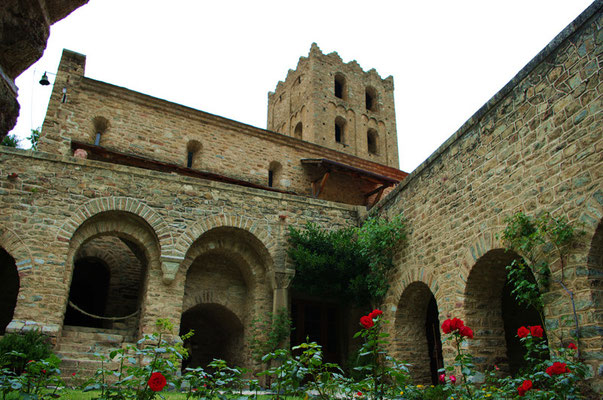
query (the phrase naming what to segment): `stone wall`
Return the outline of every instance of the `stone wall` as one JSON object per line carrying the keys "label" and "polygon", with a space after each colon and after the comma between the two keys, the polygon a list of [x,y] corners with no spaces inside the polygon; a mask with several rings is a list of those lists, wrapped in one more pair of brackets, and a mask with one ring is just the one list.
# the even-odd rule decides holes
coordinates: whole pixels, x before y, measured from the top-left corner
{"label": "stone wall", "polygon": [[[253,318],[273,311],[275,304],[285,305],[288,280],[281,277],[292,273],[286,259],[286,234],[288,225],[300,226],[310,221],[333,228],[356,224],[359,210],[352,206],[129,167],[39,152],[2,148],[0,152],[0,200],[4,206],[0,209],[1,246],[15,261],[20,279],[18,303],[9,330],[18,330],[27,325],[39,326],[50,335],[60,336],[75,258],[94,253],[90,246],[102,249],[116,240],[126,243],[136,258],[145,261],[146,273],[141,283],[138,328],[144,332],[151,331],[156,318],[170,318],[178,327],[183,311],[198,306],[224,307],[240,319],[240,324],[247,330]],[[223,283],[211,289],[197,278],[210,276]],[[228,264],[224,269],[219,268],[218,259]],[[113,249],[112,253],[117,256],[125,251]],[[234,293],[243,295],[238,301]]]}
{"label": "stone wall", "polygon": [[[462,127],[372,211],[383,216],[404,213],[411,231],[408,247],[398,252],[395,263],[398,267],[385,307],[394,327],[404,327],[404,332],[416,331],[415,305],[411,307],[414,291],[407,289],[420,282],[428,287],[437,300],[440,321],[454,316],[470,322],[475,329],[475,338],[469,347],[481,369],[506,362],[505,330],[502,323],[500,295],[504,281],[504,267],[512,257],[501,250],[503,246],[497,236],[505,227],[504,218],[520,210],[532,215],[544,211],[567,218],[585,231],[579,246],[573,250],[563,275],[558,260],[552,264],[553,278],[564,282],[573,291],[582,332],[581,348],[597,386],[601,389],[603,372],[601,294],[601,266],[600,229],[603,213],[602,170],[603,160],[601,60],[603,45],[601,2],[597,2],[564,31]],[[554,346],[565,345],[571,338],[574,323],[569,298],[560,285],[553,283],[546,295],[545,315],[550,344]],[[399,356],[411,362],[425,363],[406,350],[425,347],[425,338],[419,335],[403,335],[394,330],[394,348]],[[452,363],[452,348],[447,348],[444,355],[446,363]]]}
{"label": "stone wall", "polygon": [[[39,148],[42,151],[67,155],[72,153],[71,140],[93,144],[97,133],[101,133],[100,147],[127,154],[186,167],[189,150],[194,150],[192,168],[261,185],[268,186],[268,173],[271,162],[280,164],[279,178],[272,183],[275,188],[303,195],[311,195],[311,188],[317,172],[302,166],[300,160],[306,158],[325,158],[375,173],[401,179],[406,175],[397,169],[376,163],[380,161],[360,158],[300,140],[219,117],[84,77],[85,55],[64,51],[41,134]],[[321,194],[321,199],[365,205],[364,194],[376,188],[377,184],[340,174],[339,178],[328,180],[328,189]]]}

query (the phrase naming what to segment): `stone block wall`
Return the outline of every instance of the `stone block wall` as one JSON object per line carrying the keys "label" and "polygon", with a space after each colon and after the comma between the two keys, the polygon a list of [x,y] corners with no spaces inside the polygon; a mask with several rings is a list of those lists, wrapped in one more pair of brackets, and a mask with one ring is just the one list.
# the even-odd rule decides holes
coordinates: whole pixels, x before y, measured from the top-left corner
{"label": "stone block wall", "polygon": [[[397,270],[385,306],[393,327],[411,330],[414,316],[406,289],[418,281],[427,286],[436,298],[440,321],[455,316],[470,322],[477,331],[470,347],[482,369],[507,360],[500,296],[492,295],[502,290],[500,277],[508,260],[497,236],[505,228],[504,218],[521,210],[532,215],[546,211],[557,217],[562,216],[586,231],[579,244],[573,251],[562,276],[559,260],[552,263],[553,279],[562,280],[573,291],[582,332],[581,348],[597,388],[601,389],[603,372],[601,295],[601,250],[595,243],[600,243],[603,212],[602,170],[603,160],[601,59],[603,47],[601,2],[596,2],[562,33],[462,127],[372,211],[383,216],[404,213],[410,228],[409,244],[396,255]],[[551,346],[565,346],[575,333],[571,304],[568,296],[559,284],[553,283],[546,295],[545,317]],[[399,356],[413,362],[413,355],[404,350],[424,347],[425,338],[417,335],[399,335],[399,331],[391,331],[396,340],[393,347]],[[446,348],[444,357],[447,363],[452,363],[452,348]]]}
{"label": "stone block wall", "polygon": [[[139,295],[141,315],[137,322],[138,331],[151,332],[156,318],[168,318],[178,326],[184,311],[203,304],[223,307],[238,317],[241,325],[248,329],[253,318],[273,311],[276,290],[287,290],[279,274],[290,274],[285,254],[288,225],[301,226],[310,221],[333,228],[356,224],[359,210],[352,206],[238,186],[60,155],[4,148],[0,152],[0,226],[2,230],[0,246],[14,259],[21,280],[17,305],[9,330],[20,330],[27,326],[39,326],[48,334],[59,337],[67,302],[74,262],[77,257],[93,254],[90,243],[101,250],[117,239],[129,243],[128,247],[137,259],[147,261]],[[222,283],[211,288],[199,283],[199,273]],[[219,259],[226,263],[224,268],[218,268]]]}
{"label": "stone block wall", "polygon": [[[377,163],[382,160],[369,160],[340,152],[192,109],[84,77],[85,56],[69,51],[64,51],[41,134],[39,147],[41,151],[66,155],[72,153],[71,140],[91,144],[95,142],[96,134],[100,133],[100,146],[107,149],[184,167],[188,166],[188,150],[194,150],[192,168],[261,185],[268,186],[270,165],[278,163],[280,167],[279,176],[272,184],[275,188],[303,195],[311,195],[312,181],[316,178],[300,164],[300,160],[306,158],[325,158],[383,175],[402,179],[405,174],[397,169]],[[329,190],[324,192],[320,198],[335,201],[365,204],[364,194],[378,187],[374,184],[344,176],[329,181]],[[354,187],[353,192],[348,191],[350,185]]]}

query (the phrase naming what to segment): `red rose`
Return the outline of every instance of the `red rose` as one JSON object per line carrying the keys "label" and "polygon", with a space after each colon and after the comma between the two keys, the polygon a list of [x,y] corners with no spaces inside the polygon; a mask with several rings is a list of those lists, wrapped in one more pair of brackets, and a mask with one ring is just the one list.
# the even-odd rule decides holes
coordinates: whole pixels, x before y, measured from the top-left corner
{"label": "red rose", "polygon": [[543,328],[539,325],[535,326],[531,326],[529,327],[530,331],[530,333],[533,337],[537,337],[539,338],[543,337]]}
{"label": "red rose", "polygon": [[443,373],[439,375],[439,380],[441,383],[445,383],[446,379],[446,377],[445,373]]}
{"label": "red rose", "polygon": [[456,383],[456,377],[453,375],[451,375],[450,378],[451,383],[454,384]]}
{"label": "red rose", "polygon": [[530,333],[530,330],[523,326],[517,330],[517,335],[519,338],[523,338],[527,337]]}
{"label": "red rose", "polygon": [[546,373],[551,376],[558,375],[565,373],[570,371],[567,367],[566,363],[556,362],[555,362],[550,366],[546,369]]}
{"label": "red rose", "polygon": [[451,320],[449,318],[442,323],[442,329],[443,333],[448,334],[452,331],[450,324]]}
{"label": "red rose", "polygon": [[453,331],[458,330],[464,326],[464,322],[461,320],[457,318],[454,318],[450,319],[446,319],[442,325],[442,331],[447,334],[452,332]]}
{"label": "red rose", "polygon": [[75,377],[76,376],[76,372],[73,372],[72,375],[73,376]]}
{"label": "red rose", "polygon": [[167,383],[166,378],[159,372],[155,372],[151,374],[151,376],[148,381],[148,385],[151,390],[155,392],[161,391],[166,385]]}
{"label": "red rose", "polygon": [[459,330],[464,326],[464,322],[461,320],[457,318],[453,318],[451,321],[451,327],[453,331],[455,330]]}
{"label": "red rose", "polygon": [[359,397],[362,397],[363,396],[362,392],[358,391],[356,395]]}
{"label": "red rose", "polygon": [[373,327],[374,325],[373,319],[369,316],[363,316],[360,318],[360,322],[362,326],[366,329],[369,329]]}
{"label": "red rose", "polygon": [[382,311],[378,309],[374,309],[369,315],[370,318],[371,316],[371,319],[374,319],[383,314],[383,312]]}
{"label": "red rose", "polygon": [[577,350],[577,346],[572,342],[570,342],[567,347],[568,349]]}
{"label": "red rose", "polygon": [[472,329],[466,326],[462,326],[459,332],[461,336],[467,337],[471,339],[473,339],[473,333]]}
{"label": "red rose", "polygon": [[517,389],[519,396],[522,397],[524,396],[526,392],[532,388],[533,384],[531,380],[524,380],[523,382]]}

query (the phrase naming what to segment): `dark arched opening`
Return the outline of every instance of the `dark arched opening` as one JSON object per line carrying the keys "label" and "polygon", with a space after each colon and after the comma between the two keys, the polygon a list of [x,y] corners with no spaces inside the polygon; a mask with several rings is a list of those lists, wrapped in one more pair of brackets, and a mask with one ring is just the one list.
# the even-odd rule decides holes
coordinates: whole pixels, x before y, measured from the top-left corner
{"label": "dark arched opening", "polygon": [[303,137],[303,127],[302,122],[299,122],[296,126],[294,132],[294,137],[301,140]]}
{"label": "dark arched opening", "polygon": [[492,369],[495,365],[504,373],[515,374],[521,366],[526,351],[516,336],[518,327],[525,326],[543,325],[537,310],[518,303],[507,280],[507,272],[505,267],[509,265],[515,260],[521,260],[520,256],[513,252],[502,249],[496,249],[488,252],[478,259],[469,275],[465,292],[466,325],[474,330],[475,340],[469,341],[469,352],[473,354],[476,366],[480,370]]}
{"label": "dark arched opening", "polygon": [[182,335],[194,329],[194,336],[185,343],[190,353],[188,359],[184,361],[182,365],[183,369],[189,367],[206,367],[213,359],[221,359],[226,361],[229,366],[243,365],[243,344],[244,330],[241,322],[235,314],[224,306],[210,303],[197,305],[182,314],[180,333]]}
{"label": "dark arched opening", "polygon": [[76,261],[69,295],[69,302],[71,303],[67,309],[65,316],[65,325],[92,327],[103,327],[103,320],[91,317],[75,309],[72,305],[73,304],[90,314],[100,316],[104,316],[107,303],[108,292],[110,277],[110,271],[106,264],[101,260],[95,257],[87,257]]}
{"label": "dark arched opening", "polygon": [[428,384],[438,384],[438,369],[443,368],[442,346],[441,344],[439,314],[436,300],[428,286],[421,282],[413,282],[405,289],[400,298],[396,314],[395,325],[396,337],[394,341],[396,357],[411,364],[410,371],[415,383]]}
{"label": "dark arched opening", "polygon": [[425,322],[426,330],[426,336],[428,343],[428,353],[430,361],[431,382],[434,386],[439,383],[439,375],[438,370],[444,367],[443,360],[442,348],[440,330],[439,313],[435,297],[432,294],[427,308],[426,323]]}
{"label": "dark arched opening", "polygon": [[19,288],[19,277],[15,261],[11,255],[2,248],[0,248],[0,334],[4,334],[6,328],[12,319],[16,305]]}
{"label": "dark arched opening", "polygon": [[337,74],[335,75],[334,84],[334,91],[335,97],[342,99],[345,99],[346,95],[346,86],[345,77],[341,74]]}
{"label": "dark arched opening", "polygon": [[378,132],[373,129],[369,129],[367,132],[367,149],[369,154],[377,154],[378,152]]}

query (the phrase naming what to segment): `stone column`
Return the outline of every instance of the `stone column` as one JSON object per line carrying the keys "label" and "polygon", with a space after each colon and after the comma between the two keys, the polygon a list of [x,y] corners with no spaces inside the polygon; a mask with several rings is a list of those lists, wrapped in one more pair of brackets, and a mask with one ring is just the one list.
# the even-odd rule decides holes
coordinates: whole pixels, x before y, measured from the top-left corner
{"label": "stone column", "polygon": [[289,307],[289,287],[292,280],[295,274],[295,270],[291,269],[287,269],[280,271],[275,271],[273,274],[273,309],[272,311],[275,316],[278,310],[284,307],[288,309]]}

